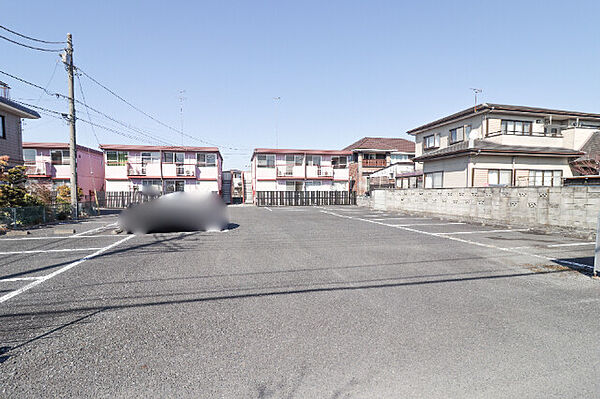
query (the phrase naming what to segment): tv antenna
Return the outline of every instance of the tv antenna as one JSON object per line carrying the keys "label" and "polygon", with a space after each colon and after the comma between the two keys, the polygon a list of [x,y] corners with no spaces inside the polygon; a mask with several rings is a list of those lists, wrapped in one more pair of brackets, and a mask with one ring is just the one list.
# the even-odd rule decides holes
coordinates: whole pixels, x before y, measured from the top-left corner
{"label": "tv antenna", "polygon": [[478,94],[482,93],[483,90],[478,88],[470,88],[470,90],[472,90],[474,94],[474,103],[475,105],[474,108],[476,112],[477,110],[478,101],[477,100]]}

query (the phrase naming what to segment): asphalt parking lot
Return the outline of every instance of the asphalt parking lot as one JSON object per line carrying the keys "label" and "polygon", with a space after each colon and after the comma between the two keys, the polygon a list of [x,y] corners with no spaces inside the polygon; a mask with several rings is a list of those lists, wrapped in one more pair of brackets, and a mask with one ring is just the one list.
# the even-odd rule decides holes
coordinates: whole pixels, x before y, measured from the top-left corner
{"label": "asphalt parking lot", "polygon": [[0,237],[0,397],[246,397],[250,398],[427,397],[596,397],[600,391],[599,373],[600,353],[596,348],[600,302],[600,283],[584,271],[592,262],[594,243],[555,235],[545,235],[521,229],[467,224],[353,207],[277,208],[232,207],[230,231],[134,235],[112,234],[116,215],[107,215],[78,224],[39,229],[27,236]]}

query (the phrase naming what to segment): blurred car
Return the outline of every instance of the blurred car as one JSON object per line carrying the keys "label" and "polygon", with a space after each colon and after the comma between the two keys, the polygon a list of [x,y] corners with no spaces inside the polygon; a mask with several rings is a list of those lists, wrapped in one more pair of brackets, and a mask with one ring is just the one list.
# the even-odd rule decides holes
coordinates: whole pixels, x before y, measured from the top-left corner
{"label": "blurred car", "polygon": [[226,206],[221,197],[214,193],[197,193],[175,192],[157,198],[148,202],[136,204],[122,211],[118,219],[119,228],[127,233],[144,234],[155,232],[225,230],[229,224]]}

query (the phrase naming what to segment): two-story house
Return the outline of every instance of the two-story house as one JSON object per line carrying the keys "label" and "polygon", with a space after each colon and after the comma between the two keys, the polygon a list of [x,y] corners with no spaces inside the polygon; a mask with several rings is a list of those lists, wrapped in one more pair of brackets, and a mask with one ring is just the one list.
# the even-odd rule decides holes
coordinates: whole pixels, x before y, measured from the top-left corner
{"label": "two-story house", "polygon": [[[46,185],[51,189],[55,189],[61,185],[70,185],[70,152],[68,143],[46,143],[24,142],[22,151],[29,183]],[[85,195],[93,196],[95,192],[104,190],[104,168],[103,153],[97,150],[78,145],[77,150],[77,183]]]}
{"label": "two-story house", "polygon": [[393,169],[399,173],[404,172],[410,172],[414,170],[414,165],[412,159],[415,154],[415,143],[406,139],[395,138],[365,137],[343,149],[352,152],[353,156],[353,160],[350,171],[351,183],[351,190],[356,191],[358,195],[364,195],[368,189],[368,184],[367,177],[373,173],[394,164],[398,165]]}
{"label": "two-story house", "polygon": [[39,119],[40,115],[36,112],[17,103],[9,99],[9,87],[4,83],[0,81],[0,156],[9,156],[8,167],[23,164],[22,151],[22,118],[31,119]]}
{"label": "two-story house", "polygon": [[259,191],[349,191],[349,165],[352,153],[350,151],[326,150],[274,149],[255,149],[251,159],[252,185],[253,194]]}
{"label": "two-story house", "polygon": [[106,191],[113,192],[141,190],[143,186],[150,186],[162,193],[169,193],[179,191],[191,192],[197,191],[221,193],[222,177],[222,157],[217,147],[197,147],[183,146],[179,147],[138,145],[106,144],[100,146],[104,153],[105,159],[105,183]]}
{"label": "two-story house", "polygon": [[408,131],[416,140],[416,156],[414,161],[423,164],[424,184],[426,188],[505,186],[556,186],[562,184],[562,178],[573,176],[569,162],[583,155],[582,148],[592,135],[600,129],[600,114],[508,105],[484,103],[464,110]]}

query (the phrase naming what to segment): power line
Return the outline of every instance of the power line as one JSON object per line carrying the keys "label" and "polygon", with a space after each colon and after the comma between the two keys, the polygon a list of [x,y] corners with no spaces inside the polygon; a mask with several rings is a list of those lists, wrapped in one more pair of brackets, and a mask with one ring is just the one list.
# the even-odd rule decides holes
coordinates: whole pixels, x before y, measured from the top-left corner
{"label": "power line", "polygon": [[22,46],[27,48],[45,52],[60,52],[64,50],[62,49],[49,49],[32,46],[15,41],[6,37],[0,34],[0,38],[17,45]]}
{"label": "power line", "polygon": [[47,83],[43,91],[45,91],[44,92],[40,94],[40,96],[37,101],[36,104],[39,104],[44,93],[48,91],[47,90],[51,83],[55,75],[59,61],[58,59],[57,59],[52,73],[50,78]]}
{"label": "power line", "polygon": [[226,148],[231,150],[238,151],[242,149],[236,148],[217,144],[183,133],[183,131],[175,128],[159,120],[131,103],[115,92],[92,77],[79,67],[75,68],[86,77],[91,80],[98,85],[123,102],[144,115],[162,126],[167,128],[181,135],[200,142],[206,144],[214,146]]}
{"label": "power line", "polygon": [[38,39],[19,33],[4,26],[0,25],[0,28],[4,30],[9,32],[26,39],[42,43],[51,44],[65,44],[68,42],[64,41],[47,41]]}
{"label": "power line", "polygon": [[0,70],[0,74],[2,74],[16,80],[41,90],[47,94],[51,96],[61,97],[64,98],[68,99],[68,97],[58,93],[54,93],[50,92],[45,88],[41,86],[23,79],[11,74],[4,71]]}

